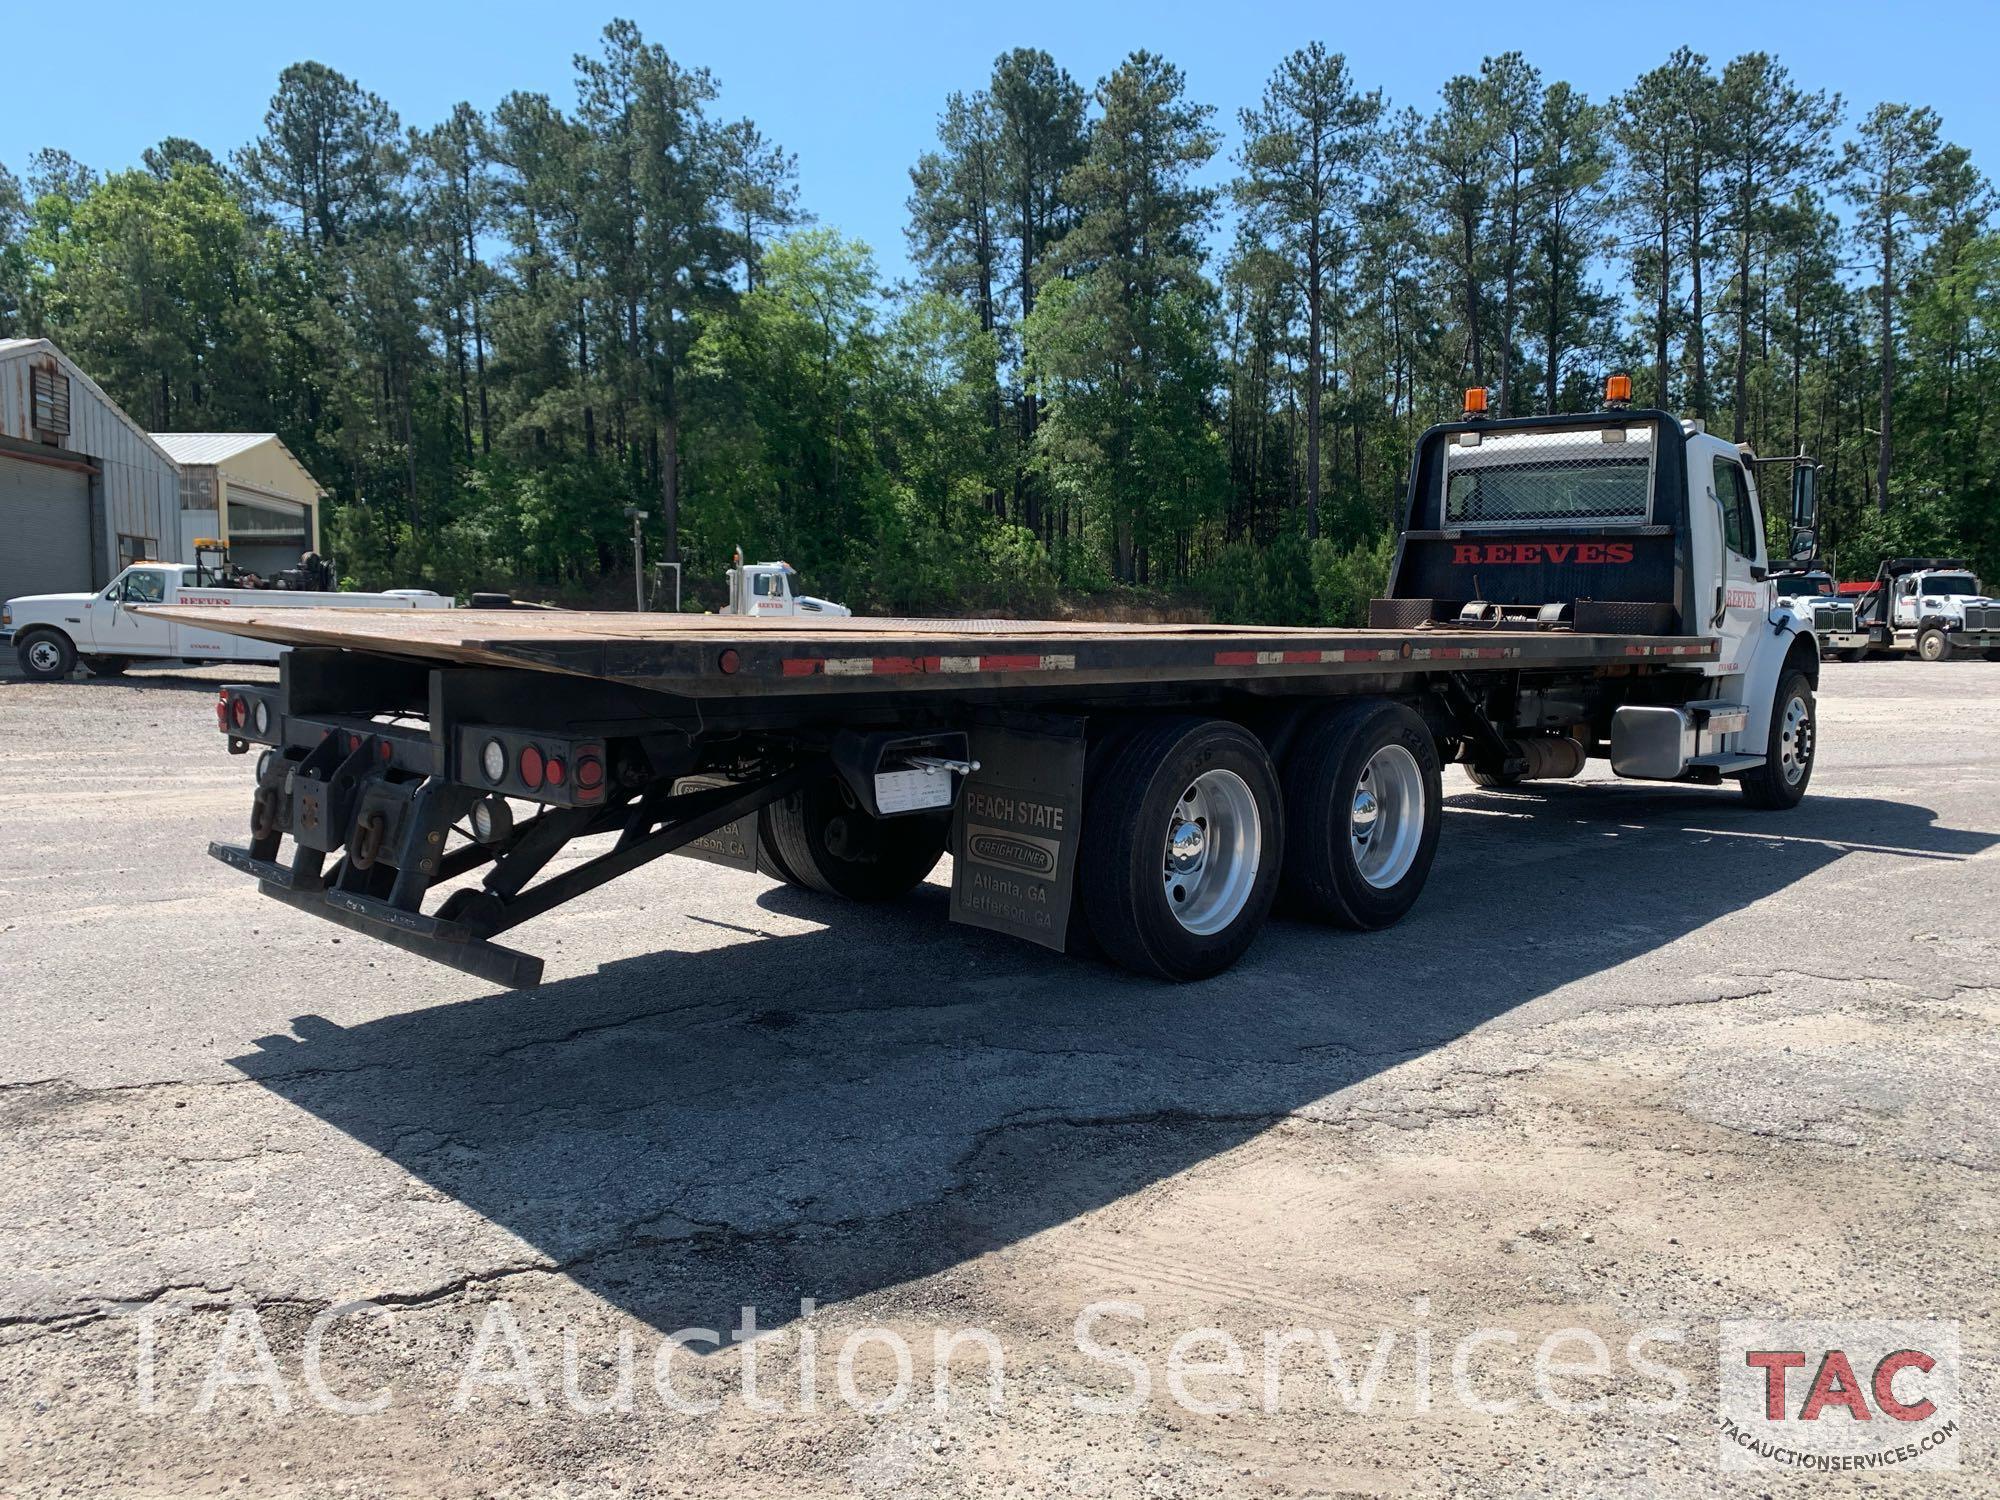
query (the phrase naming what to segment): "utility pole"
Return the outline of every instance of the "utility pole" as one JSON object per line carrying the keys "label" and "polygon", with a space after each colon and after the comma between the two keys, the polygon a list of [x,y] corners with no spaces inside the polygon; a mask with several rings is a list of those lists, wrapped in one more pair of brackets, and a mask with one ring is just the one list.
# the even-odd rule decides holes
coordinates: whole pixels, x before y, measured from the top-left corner
{"label": "utility pole", "polygon": [[648,511],[629,506],[624,508],[624,516],[632,522],[632,536],[634,553],[635,611],[644,612],[646,608],[643,557],[643,522],[650,516]]}

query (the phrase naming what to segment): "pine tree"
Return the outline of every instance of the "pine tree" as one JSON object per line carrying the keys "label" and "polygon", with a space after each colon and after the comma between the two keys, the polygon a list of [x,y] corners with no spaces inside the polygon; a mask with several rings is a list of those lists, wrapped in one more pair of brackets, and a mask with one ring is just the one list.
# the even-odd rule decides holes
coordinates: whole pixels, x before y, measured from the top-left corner
{"label": "pine tree", "polygon": [[1356,238],[1353,223],[1367,165],[1375,150],[1382,103],[1380,91],[1363,93],[1354,86],[1345,58],[1315,43],[1290,55],[1268,81],[1260,107],[1241,112],[1245,142],[1239,159],[1245,173],[1234,190],[1255,228],[1292,261],[1305,294],[1307,324],[1306,537],[1314,540],[1320,533],[1322,400],[1327,383],[1323,329],[1330,283],[1351,252]]}

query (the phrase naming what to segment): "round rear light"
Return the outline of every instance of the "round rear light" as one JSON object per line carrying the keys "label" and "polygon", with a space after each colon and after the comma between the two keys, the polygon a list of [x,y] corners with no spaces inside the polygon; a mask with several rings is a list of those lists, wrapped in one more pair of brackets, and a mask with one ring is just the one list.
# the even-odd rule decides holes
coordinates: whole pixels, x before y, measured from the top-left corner
{"label": "round rear light", "polygon": [[231,700],[230,707],[230,718],[237,729],[243,729],[247,725],[249,714],[249,707],[248,700],[242,697],[236,697]]}
{"label": "round rear light", "polygon": [[215,708],[218,729],[226,731],[228,727],[228,697],[226,692],[220,692],[216,701]]}
{"label": "round rear light", "polygon": [[585,791],[594,790],[602,785],[604,778],[604,767],[602,761],[593,755],[584,755],[579,757],[575,769],[575,784],[578,789]]}
{"label": "round rear light", "polygon": [[736,673],[740,665],[740,655],[734,648],[726,648],[720,654],[718,660],[719,669],[724,675]]}
{"label": "round rear light", "polygon": [[271,715],[268,700],[259,699],[256,704],[254,710],[254,722],[257,733],[264,735],[270,732]]}
{"label": "round rear light", "polygon": [[565,782],[567,774],[567,769],[564,762],[560,758],[550,757],[546,764],[546,778],[549,785],[554,786],[562,786]]}
{"label": "round rear light", "polygon": [[481,751],[481,771],[490,783],[498,784],[505,779],[507,768],[506,750],[502,741],[493,737],[485,743]]}
{"label": "round rear light", "polygon": [[385,739],[378,742],[378,752],[380,760],[386,764],[392,762],[394,751],[391,742]]}
{"label": "round rear light", "polygon": [[513,824],[511,811],[506,802],[498,797],[485,797],[474,805],[471,816],[472,831],[477,841],[490,844],[504,839],[512,829]]}
{"label": "round rear light", "polygon": [[519,757],[518,770],[521,781],[531,789],[538,789],[543,783],[545,771],[544,757],[537,747],[531,745],[523,747]]}

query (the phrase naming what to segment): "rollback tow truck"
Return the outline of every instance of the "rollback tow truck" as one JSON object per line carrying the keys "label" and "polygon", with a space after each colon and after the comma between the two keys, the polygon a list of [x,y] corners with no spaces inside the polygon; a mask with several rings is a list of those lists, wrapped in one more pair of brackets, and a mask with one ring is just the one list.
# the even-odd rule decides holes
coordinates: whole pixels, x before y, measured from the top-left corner
{"label": "rollback tow truck", "polygon": [[[1382,928],[1416,905],[1441,836],[1442,766],[1458,760],[1486,787],[1577,775],[1592,757],[1637,781],[1734,784],[1754,807],[1784,810],[1806,795],[1816,752],[1818,654],[1809,617],[1775,599],[1757,479],[1773,467],[1662,411],[1631,409],[1629,382],[1614,376],[1600,411],[1490,420],[1482,390],[1416,445],[1388,587],[1365,627],[1349,629],[841,618],[813,622],[693,615],[227,612],[227,629],[289,645],[277,685],[227,685],[215,709],[230,751],[256,755],[248,840],[213,843],[212,854],[291,908],[508,986],[538,983],[542,961],[497,939],[669,853],[696,853],[836,897],[875,902],[907,892],[951,854],[951,918],[1057,949],[1084,948],[1146,976],[1187,981],[1218,973],[1244,954],[1284,885],[1294,908],[1340,928]],[[1788,459],[1793,527],[1811,533],[1814,467]]]}
{"label": "rollback tow truck", "polygon": [[1855,655],[1912,655],[1928,663],[1956,658],[2000,660],[2000,602],[1985,593],[1969,562],[1961,559],[1929,557],[1897,557],[1883,560],[1872,588],[1860,599],[1857,611],[1864,637]]}

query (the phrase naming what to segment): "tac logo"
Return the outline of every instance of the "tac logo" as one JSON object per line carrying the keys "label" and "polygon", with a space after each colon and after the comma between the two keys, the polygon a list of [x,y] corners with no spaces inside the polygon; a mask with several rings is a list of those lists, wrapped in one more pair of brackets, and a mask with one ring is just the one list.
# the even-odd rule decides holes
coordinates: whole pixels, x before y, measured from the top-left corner
{"label": "tac logo", "polygon": [[1719,1453],[1725,1470],[1784,1469],[1823,1473],[1952,1469],[1959,1467],[1960,1397],[1958,1326],[1949,1321],[1793,1320],[1739,1320],[1721,1324],[1719,1384]]}

